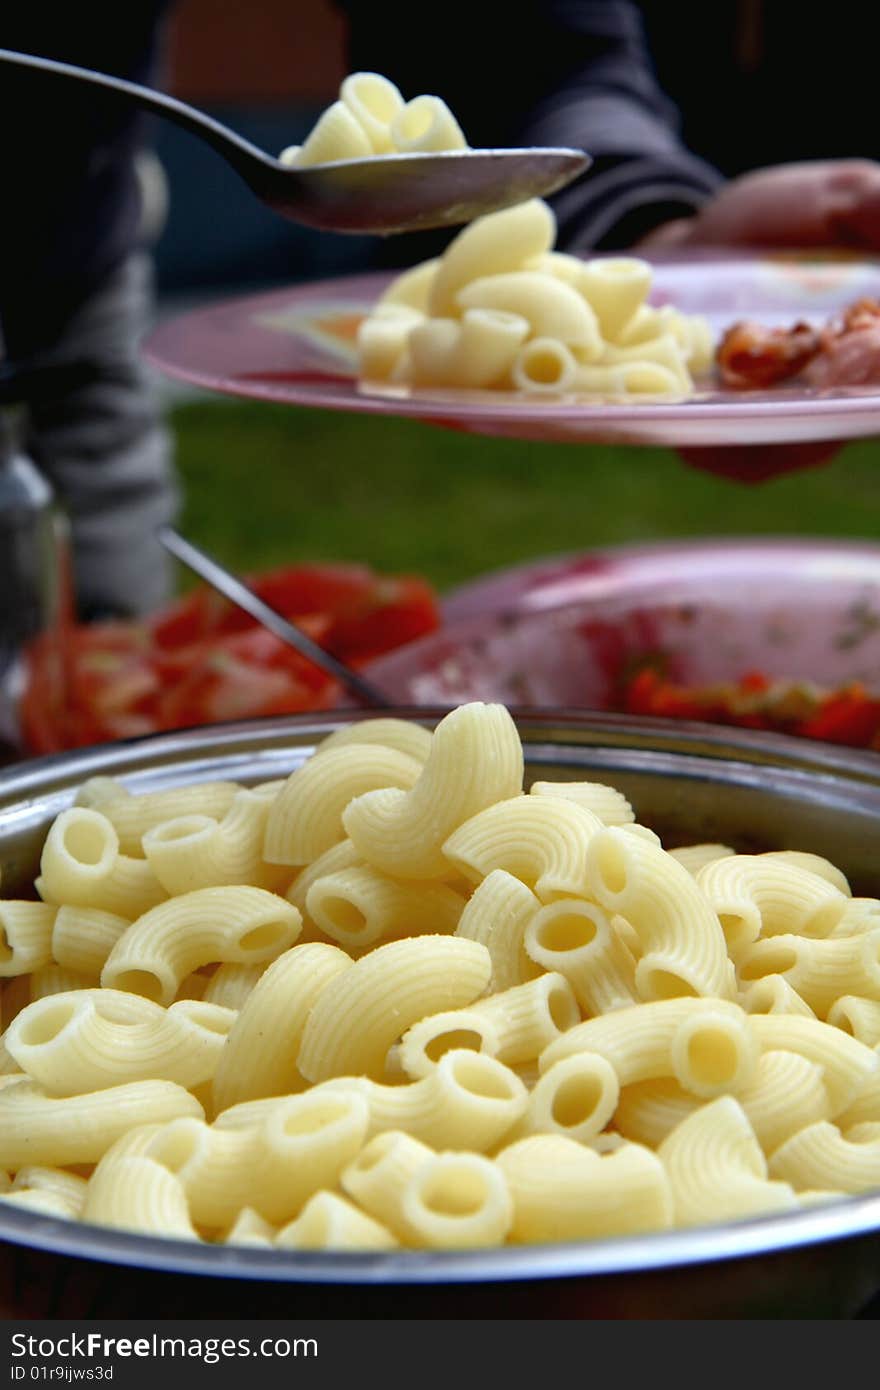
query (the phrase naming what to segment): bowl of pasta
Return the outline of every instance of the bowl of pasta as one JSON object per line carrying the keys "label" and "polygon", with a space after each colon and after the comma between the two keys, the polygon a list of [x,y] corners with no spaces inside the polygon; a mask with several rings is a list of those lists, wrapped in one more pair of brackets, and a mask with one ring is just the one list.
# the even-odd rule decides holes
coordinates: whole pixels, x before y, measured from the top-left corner
{"label": "bowl of pasta", "polygon": [[369,719],[329,713],[194,730],[38,760],[0,774],[0,1306],[7,1316],[243,1315],[571,1317],[850,1316],[874,1295],[880,1274],[880,778],[873,758],[754,733],[605,715],[541,714],[473,701],[452,711],[400,709]]}

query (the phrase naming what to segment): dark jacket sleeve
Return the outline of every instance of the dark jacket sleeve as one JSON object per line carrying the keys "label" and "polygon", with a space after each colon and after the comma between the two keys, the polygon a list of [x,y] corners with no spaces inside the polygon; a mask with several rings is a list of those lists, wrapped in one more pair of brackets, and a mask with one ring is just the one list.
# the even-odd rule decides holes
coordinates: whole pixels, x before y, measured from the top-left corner
{"label": "dark jacket sleeve", "polygon": [[[4,153],[2,213],[0,217],[0,317],[11,356],[28,357],[46,349],[95,286],[120,265],[136,246],[141,207],[133,155],[144,140],[144,119],[134,108],[72,83],[5,66],[0,69],[0,125],[7,134]],[[25,5],[0,7],[0,46],[41,55],[149,83],[154,76],[160,23],[168,7],[168,0],[127,0],[127,4],[108,7],[89,2],[64,7],[35,0]]]}
{"label": "dark jacket sleeve", "polygon": [[660,90],[649,57],[639,8],[626,0],[520,0],[515,6],[498,0],[448,0],[441,9],[418,9],[408,0],[340,0],[349,20],[349,70],[378,70],[395,80],[407,98],[428,90],[442,96],[456,113],[471,145],[566,145],[585,149],[594,159],[590,171],[553,199],[559,222],[559,245],[582,249],[625,246],[657,224],[696,210],[723,181],[717,171],[686,149],[680,138],[676,108]]}

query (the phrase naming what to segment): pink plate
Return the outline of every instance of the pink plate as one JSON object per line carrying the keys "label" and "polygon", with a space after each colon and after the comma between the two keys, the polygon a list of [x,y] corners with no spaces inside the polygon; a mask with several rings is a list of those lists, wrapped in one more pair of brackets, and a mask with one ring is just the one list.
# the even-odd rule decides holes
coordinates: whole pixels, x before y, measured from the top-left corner
{"label": "pink plate", "polygon": [[855,680],[880,693],[880,546],[816,541],[743,540],[615,548],[547,559],[492,575],[457,590],[445,603],[442,629],[377,660],[368,669],[369,678],[400,703],[452,705],[471,699],[499,700],[514,705],[614,711],[625,676],[645,663],[659,664],[672,681],[698,685],[737,680],[754,669],[774,678],[810,681],[831,689]]}
{"label": "pink plate", "polygon": [[[369,275],[278,290],[258,296],[235,299],[170,320],[153,332],[146,345],[146,358],[173,377],[222,393],[301,406],[410,417],[473,433],[544,441],[630,443],[683,447],[797,443],[861,437],[880,433],[880,387],[854,387],[823,391],[794,387],[747,393],[704,390],[682,400],[641,399],[637,403],[562,396],[544,400],[505,392],[390,388],[379,394],[362,391],[356,382],[354,341],[357,325],[389,280],[386,276]],[[772,324],[788,324],[801,317],[818,323],[863,296],[880,296],[880,263],[848,255],[720,258],[704,255],[686,260],[657,260],[651,302],[674,305],[685,312],[706,314],[718,332],[738,318],[753,317]]]}

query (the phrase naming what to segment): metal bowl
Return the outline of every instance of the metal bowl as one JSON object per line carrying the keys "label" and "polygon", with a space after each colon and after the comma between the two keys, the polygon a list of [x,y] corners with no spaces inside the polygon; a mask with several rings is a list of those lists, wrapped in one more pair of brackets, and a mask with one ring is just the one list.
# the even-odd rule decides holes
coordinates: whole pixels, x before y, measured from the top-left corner
{"label": "metal bowl", "polygon": [[[145,1237],[55,1220],[0,1206],[0,1315],[15,1317],[179,1316],[231,1316],[640,1318],[853,1316],[880,1287],[880,1192],[790,1214],[646,1236],[462,1252],[304,1253],[216,1247]],[[616,717],[523,712],[518,714],[529,778],[607,780],[620,787],[668,844],[721,839],[743,849],[798,848],[825,854],[850,875],[856,893],[880,894],[880,759],[855,753],[834,754],[787,739],[685,725],[673,727]],[[120,777],[136,792],[218,777],[251,783],[285,775],[306,758],[320,737],[347,721],[340,713],[200,729],[34,761],[0,773],[0,859],[5,897],[30,889],[46,829],[85,778],[99,773]],[[438,711],[394,711],[432,724]]]}

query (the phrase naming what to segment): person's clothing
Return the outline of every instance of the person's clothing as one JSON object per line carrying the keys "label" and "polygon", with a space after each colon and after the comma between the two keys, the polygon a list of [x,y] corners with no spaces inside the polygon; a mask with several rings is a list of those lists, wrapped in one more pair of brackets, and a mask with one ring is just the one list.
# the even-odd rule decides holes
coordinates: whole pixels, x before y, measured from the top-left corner
{"label": "person's clothing", "polygon": [[[678,113],[657,82],[647,47],[639,8],[627,0],[523,0],[514,7],[501,0],[450,0],[419,36],[413,33],[412,8],[402,0],[339,0],[349,20],[348,69],[381,71],[397,83],[408,97],[424,91],[442,95],[456,115],[471,145],[483,147],[531,145],[571,146],[588,150],[594,162],[587,173],[552,199],[559,223],[559,245],[570,250],[604,249],[627,245],[659,223],[694,212],[723,181],[711,164],[691,153],[680,138]],[[391,258],[402,248],[408,260],[421,258],[421,248],[413,255],[415,239],[407,238],[407,247],[387,246]]]}
{"label": "person's clothing", "polygon": [[133,252],[104,276],[58,328],[52,346],[52,360],[62,375],[68,368],[83,369],[73,386],[54,390],[55,371],[46,373],[42,390],[38,384],[29,403],[26,448],[53,486],[70,519],[77,606],[83,618],[146,614],[163,602],[171,591],[172,567],[169,557],[154,536],[157,528],[174,520],[179,499],[171,463],[171,445],[138,351],[138,343],[149,320],[153,301],[153,266],[146,252]]}
{"label": "person's clothing", "polygon": [[[145,372],[138,360],[138,343],[148,325],[152,306],[151,266],[138,241],[141,212],[135,157],[144,139],[143,119],[131,108],[67,82],[4,67],[0,84],[0,122],[9,135],[4,151],[4,199],[0,215],[0,358],[25,369],[23,380],[29,425],[27,448],[52,483],[71,518],[78,606],[83,615],[133,615],[147,612],[169,593],[170,565],[154,534],[157,525],[173,518],[176,502],[168,437]],[[158,25],[168,0],[131,0],[114,16],[104,7],[46,5],[34,1],[5,11],[0,22],[0,45],[148,82],[154,74]]]}

